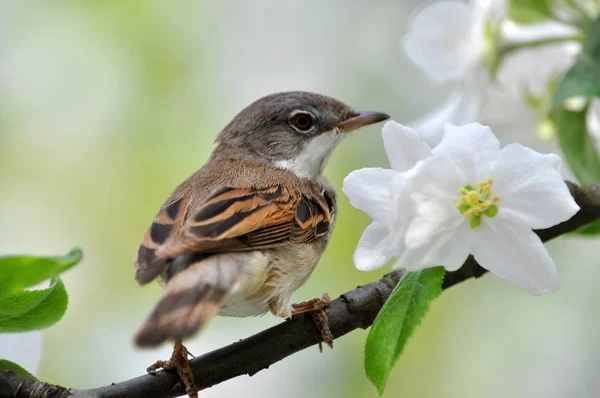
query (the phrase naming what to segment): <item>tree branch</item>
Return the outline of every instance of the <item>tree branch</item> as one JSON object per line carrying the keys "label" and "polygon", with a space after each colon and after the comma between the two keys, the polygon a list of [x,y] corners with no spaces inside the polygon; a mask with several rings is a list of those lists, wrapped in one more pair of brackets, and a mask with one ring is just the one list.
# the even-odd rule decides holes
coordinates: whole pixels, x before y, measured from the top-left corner
{"label": "tree branch", "polygon": [[[302,314],[273,327],[238,342],[205,354],[190,361],[197,387],[204,389],[241,375],[247,374],[251,376],[288,356],[306,348],[320,343],[322,339],[309,314]],[[153,397],[172,397],[184,394],[177,373],[161,371],[153,375],[145,375],[119,383],[91,390],[70,390],[26,379],[7,371],[0,371],[0,396],[36,398],[40,397],[57,398],[69,397],[80,398]],[[332,301],[326,310],[331,331],[338,338],[358,328],[366,329],[372,324],[379,311],[405,272],[395,271],[372,283],[357,288]],[[546,241],[579,228],[600,218],[600,183],[581,187],[571,183],[567,183],[572,195],[582,209],[571,219],[548,229],[535,231],[542,240]],[[444,290],[470,278],[478,278],[487,272],[470,257],[460,270],[447,273],[443,285]]]}

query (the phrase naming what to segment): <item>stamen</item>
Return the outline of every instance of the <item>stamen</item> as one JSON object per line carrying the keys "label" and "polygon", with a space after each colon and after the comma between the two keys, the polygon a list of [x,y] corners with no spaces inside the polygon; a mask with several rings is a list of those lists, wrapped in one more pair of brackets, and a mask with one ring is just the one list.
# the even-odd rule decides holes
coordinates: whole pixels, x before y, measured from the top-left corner
{"label": "stamen", "polygon": [[481,224],[483,215],[492,218],[496,216],[498,212],[498,206],[496,205],[502,198],[498,195],[492,196],[492,192],[493,178],[488,178],[485,182],[482,180],[476,181],[476,189],[470,185],[466,185],[457,191],[461,196],[454,206],[465,216],[471,218],[470,224],[473,229]]}

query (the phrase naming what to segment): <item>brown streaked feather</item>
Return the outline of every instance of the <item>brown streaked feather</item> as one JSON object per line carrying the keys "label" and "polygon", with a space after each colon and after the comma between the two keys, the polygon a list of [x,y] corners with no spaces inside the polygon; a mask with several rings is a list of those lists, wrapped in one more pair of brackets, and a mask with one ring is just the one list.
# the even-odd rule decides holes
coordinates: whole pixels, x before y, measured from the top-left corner
{"label": "brown streaked feather", "polygon": [[150,227],[147,231],[139,247],[135,264],[137,268],[136,279],[141,283],[148,283],[159,275],[165,270],[168,260],[156,257],[156,249],[166,242],[169,238],[177,233],[184,221],[191,202],[190,197],[181,197],[175,200],[167,202],[158,213]]}
{"label": "brown streaked feather", "polygon": [[172,265],[179,268],[177,262],[181,262],[183,270],[174,274],[167,283],[163,294],[150,317],[137,333],[135,340],[136,344],[143,346],[156,345],[167,339],[182,339],[191,335],[204,326],[219,310],[223,302],[236,284],[243,283],[250,275],[249,269],[257,264],[256,256],[249,253],[233,253],[231,254],[219,254],[208,257],[196,254],[179,256],[174,261]]}
{"label": "brown streaked feather", "polygon": [[319,195],[309,196],[289,187],[280,184],[265,188],[222,188],[207,198],[179,229],[178,233],[172,233],[167,241],[154,254],[160,258],[173,258],[179,255],[192,252],[213,253],[225,251],[244,251],[269,248],[279,245],[286,241],[309,242],[328,233],[331,221],[331,215],[327,201]]}

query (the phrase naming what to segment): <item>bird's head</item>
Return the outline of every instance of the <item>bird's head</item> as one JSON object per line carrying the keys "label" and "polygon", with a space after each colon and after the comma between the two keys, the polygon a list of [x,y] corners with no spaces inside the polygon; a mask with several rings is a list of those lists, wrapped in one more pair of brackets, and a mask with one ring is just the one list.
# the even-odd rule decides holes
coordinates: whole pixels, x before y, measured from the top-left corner
{"label": "bird's head", "polygon": [[286,169],[303,178],[313,178],[321,174],[333,150],[348,133],[361,127],[389,119],[388,115],[382,112],[366,111],[357,111],[341,102],[329,97],[312,93],[295,91],[273,94],[259,99],[242,110],[223,130],[217,138],[218,145],[217,152],[232,151],[252,158],[266,161],[280,168]]}

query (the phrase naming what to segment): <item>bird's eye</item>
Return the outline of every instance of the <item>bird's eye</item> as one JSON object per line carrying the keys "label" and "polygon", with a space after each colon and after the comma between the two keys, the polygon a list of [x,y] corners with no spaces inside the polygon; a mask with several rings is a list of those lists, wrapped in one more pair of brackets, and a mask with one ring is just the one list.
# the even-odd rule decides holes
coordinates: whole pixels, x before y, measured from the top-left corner
{"label": "bird's eye", "polygon": [[290,119],[291,125],[297,130],[301,132],[306,132],[312,129],[315,124],[315,117],[311,113],[304,111],[298,111],[293,113]]}

